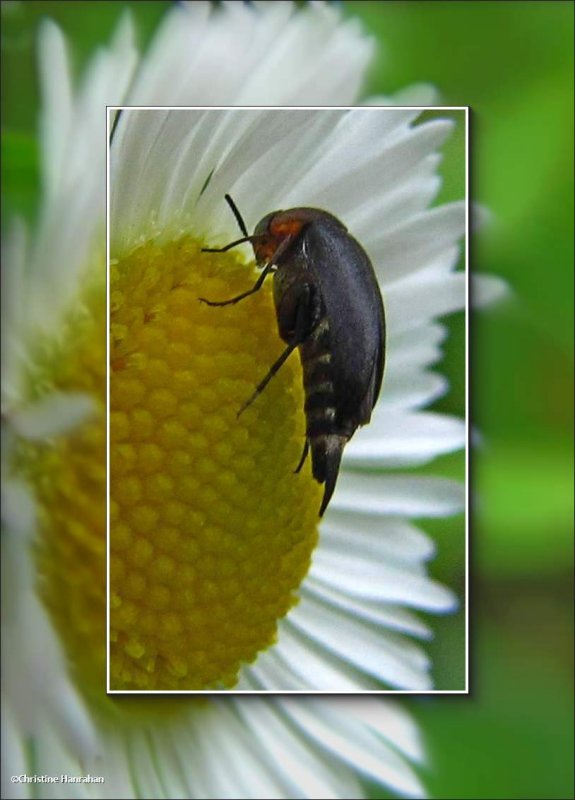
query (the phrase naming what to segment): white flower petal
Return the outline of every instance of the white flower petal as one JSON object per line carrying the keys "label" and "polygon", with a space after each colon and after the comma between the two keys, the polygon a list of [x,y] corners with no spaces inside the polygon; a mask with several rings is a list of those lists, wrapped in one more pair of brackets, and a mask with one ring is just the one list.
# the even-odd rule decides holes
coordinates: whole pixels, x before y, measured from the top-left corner
{"label": "white flower petal", "polygon": [[[111,797],[128,800],[135,797],[143,787],[138,783],[138,769],[139,765],[134,763],[129,740],[131,731],[123,731],[106,725],[101,732],[101,738],[100,742],[102,751],[93,768],[93,774],[105,776],[105,782],[99,790],[94,790],[94,796],[106,800]],[[162,759],[169,757],[170,747],[163,747]],[[167,797],[166,793],[158,795],[162,798]],[[174,793],[173,797],[178,797]]]}
{"label": "white flower petal", "polygon": [[389,379],[391,370],[399,370],[410,365],[424,367],[433,364],[443,356],[440,346],[445,339],[447,332],[445,327],[435,322],[431,323],[428,322],[405,331],[389,331],[385,380]]}
{"label": "white flower petal", "polygon": [[1,740],[2,760],[1,781],[1,796],[9,800],[17,800],[28,797],[29,787],[23,783],[12,783],[10,779],[15,775],[24,775],[28,773],[28,755],[25,741],[13,717],[11,708],[10,697],[3,694],[1,706]]}
{"label": "white flower petal", "polygon": [[455,481],[439,478],[408,476],[390,476],[346,471],[339,478],[338,489],[331,503],[336,509],[359,510],[365,513],[394,514],[403,516],[422,517],[447,516],[461,512],[464,507],[464,487]]}
{"label": "white flower petal", "polygon": [[[413,127],[404,126],[400,133],[392,135],[388,139],[380,134],[381,140],[377,142],[382,117],[407,113],[402,111],[382,113],[374,110],[357,111],[351,116],[363,115],[365,129],[369,134],[373,129],[373,141],[367,152],[368,159],[358,153],[355,146],[358,136],[351,142],[346,138],[344,124],[333,132],[333,144],[326,142],[326,153],[288,195],[285,201],[286,206],[304,204],[328,209],[345,220],[348,210],[361,205],[368,199],[385,197],[386,187],[396,188],[403,179],[410,179],[410,170],[447,136],[452,126],[444,120]],[[371,243],[369,239],[364,243],[371,250]]]}
{"label": "white flower petal", "polygon": [[[45,86],[46,104],[42,118],[42,127],[47,133],[46,169],[44,206],[31,260],[30,279],[39,286],[31,285],[26,321],[37,329],[51,330],[77,293],[77,283],[82,273],[91,265],[95,247],[94,236],[102,236],[105,204],[105,147],[89,149],[91,168],[86,170],[87,143],[97,140],[105,142],[106,121],[105,104],[114,104],[124,97],[136,65],[136,55],[131,24],[127,16],[119,26],[109,51],[93,59],[75,103],[70,94],[65,43],[61,34],[53,23],[46,21],[40,30],[41,74],[50,77]],[[57,72],[53,81],[52,70]]]}
{"label": "white flower petal", "polygon": [[[330,705],[310,700],[305,703],[297,702],[289,698],[278,701],[288,716],[311,737],[315,739],[318,746],[337,755],[342,760],[352,764],[370,778],[378,780],[409,797],[425,797],[425,792],[414,772],[406,770],[404,763],[391,748],[382,751],[382,742],[380,736],[356,722],[347,715],[338,715],[339,710],[333,701]],[[340,701],[343,709],[345,704]],[[345,724],[342,730],[342,720]]]}
{"label": "white flower petal", "polygon": [[80,393],[67,393],[53,392],[46,397],[21,409],[14,411],[11,415],[11,424],[15,432],[23,438],[30,440],[43,440],[61,435],[70,431],[84,423],[98,411],[97,403],[93,397]]}
{"label": "white flower petal", "polygon": [[161,774],[157,767],[154,756],[154,750],[147,730],[142,727],[131,732],[129,739],[129,757],[134,769],[137,773],[135,777],[135,787],[137,794],[152,797],[163,797],[166,793],[161,778]]}
{"label": "white flower petal", "polygon": [[278,712],[275,703],[265,703],[259,701],[236,703],[235,707],[240,717],[262,749],[268,751],[279,769],[283,774],[287,784],[291,784],[290,796],[326,798],[349,797],[359,796],[361,790],[357,780],[337,762],[328,761],[300,735],[285,724],[285,720]]}
{"label": "white flower petal", "polygon": [[[307,109],[299,109],[290,112],[280,111],[240,112],[250,123],[247,131],[240,137],[236,137],[219,162],[214,162],[215,171],[208,189],[200,198],[196,211],[201,217],[213,219],[217,211],[226,212],[229,220],[229,210],[225,208],[222,199],[227,187],[235,187],[236,182],[241,176],[247,184],[248,165],[251,166],[252,183],[250,192],[257,200],[263,172],[257,165],[269,153],[274,162],[282,163],[287,156],[291,161],[292,147],[292,135],[299,130],[305,135],[310,129],[317,132],[322,129],[321,114]],[[261,205],[258,220],[272,209],[263,210]],[[327,112],[331,115],[341,119],[343,112]],[[231,124],[235,127],[235,115],[239,112],[232,112]],[[272,171],[268,179],[277,187]]]}
{"label": "white flower petal", "polygon": [[2,413],[6,414],[10,407],[17,404],[23,394],[24,373],[27,362],[25,335],[20,324],[25,315],[27,292],[26,276],[28,253],[28,244],[26,228],[22,220],[18,218],[11,220],[5,237],[2,241],[2,264],[7,265],[1,272],[1,300],[2,362],[1,366],[2,376]]}
{"label": "white flower petal", "polygon": [[155,37],[129,98],[130,105],[266,105],[272,102],[277,105],[347,105],[355,102],[363,71],[373,51],[373,44],[363,36],[355,20],[344,22],[336,11],[322,4],[311,4],[298,11],[292,3],[276,2],[262,9],[246,4],[228,3],[214,9],[207,3],[194,2],[174,8],[166,16]]}
{"label": "white flower petal", "polygon": [[[276,103],[283,106],[296,105],[348,105],[353,103],[358,94],[364,70],[373,53],[374,43],[361,35],[361,29],[356,20],[351,19],[343,24],[336,10],[325,4],[310,4],[304,8],[309,17],[304,14],[292,17],[292,24],[279,31],[273,46],[269,46],[271,39],[263,43],[265,73],[261,68],[253,72],[252,80],[239,95],[238,105],[256,105],[267,102],[270,85],[277,87]],[[318,48],[318,42],[322,42],[322,47]]]}
{"label": "white flower petal", "polygon": [[511,296],[511,291],[508,284],[503,280],[497,276],[482,274],[472,274],[470,277],[470,298],[474,309],[479,308],[493,304]]}
{"label": "white flower petal", "polygon": [[321,551],[338,553],[345,557],[353,541],[353,551],[360,554],[367,560],[375,563],[416,564],[427,561],[435,555],[435,545],[432,539],[411,523],[401,518],[385,517],[378,514],[369,515],[365,512],[341,510],[337,508],[330,512],[322,529]]}
{"label": "white flower petal", "polygon": [[[332,589],[363,599],[414,607],[436,613],[443,613],[454,610],[457,606],[457,599],[451,591],[429,578],[414,571],[409,572],[405,567],[399,568],[380,564],[376,570],[373,565],[360,558],[353,559],[349,554],[346,559],[330,554],[317,552],[310,575],[316,582]],[[362,576],[362,582],[358,581],[358,575]]]}
{"label": "white flower petal", "polygon": [[[50,725],[47,719],[42,719],[39,723],[35,736],[32,775],[54,775],[54,765],[58,765],[58,773],[73,776],[78,775],[78,763],[71,749],[64,744],[60,737],[54,735],[54,730]],[[83,800],[92,794],[88,785],[68,782],[42,784],[41,788],[42,796],[56,800]]]}
{"label": "white flower petal", "polygon": [[407,639],[388,631],[378,634],[378,628],[367,621],[363,621],[341,609],[324,603],[304,589],[300,603],[290,616],[291,623],[308,636],[310,640],[322,645],[342,659],[354,665],[360,670],[393,687],[425,691],[431,688],[431,682],[427,673],[429,660],[422,650]]}
{"label": "white flower petal", "polygon": [[17,492],[12,500],[20,498],[30,508],[18,516],[13,527],[7,528],[2,543],[2,599],[3,611],[2,634],[2,664],[3,686],[10,695],[11,718],[23,738],[31,738],[48,719],[55,726],[62,746],[74,753],[78,759],[89,761],[96,750],[96,739],[94,725],[76,688],[69,678],[60,642],[37,592],[37,577],[30,553],[37,516],[35,505],[30,495]]}
{"label": "white flower petal", "polygon": [[[411,283],[417,282],[423,275],[438,277],[454,270],[460,258],[460,248],[454,244],[458,237],[454,230],[459,223],[460,209],[453,204],[444,214],[442,206],[436,211],[441,212],[441,221],[444,225],[443,235],[433,233],[426,241],[414,232],[419,228],[415,221],[410,220],[406,225],[408,229],[393,232],[370,246],[370,255],[379,278],[383,285],[386,300],[390,290],[395,288],[398,281],[409,283],[409,277],[413,276]],[[429,217],[436,209],[423,213],[419,219],[421,224],[433,226],[435,219]],[[454,226],[450,232],[449,225]]]}
{"label": "white flower petal", "polygon": [[294,624],[289,617],[280,622],[280,632],[278,644],[272,651],[263,654],[249,671],[258,678],[260,688],[270,685],[265,683],[260,667],[267,668],[272,658],[276,658],[275,666],[282,671],[286,683],[296,681],[306,690],[311,692],[320,690],[325,691],[327,686],[331,692],[356,692],[359,685],[365,691],[379,689],[377,681],[359,670],[352,664],[341,659],[338,655],[327,650],[319,643],[310,638]]}
{"label": "white flower petal", "polygon": [[[289,192],[312,167],[317,156],[317,142],[326,140],[345,113],[341,110],[326,110],[319,114],[300,109],[294,116],[295,126],[286,128],[280,115],[276,123],[281,133],[266,141],[264,148],[258,147],[257,158],[250,163],[245,162],[240,176],[235,178],[232,193],[241,208],[249,227],[253,229],[265,212],[290,207]],[[223,209],[221,198],[229,184],[221,179],[220,170],[209,187],[212,200],[212,213],[209,217],[217,220],[216,212],[224,210],[227,224],[230,220],[229,210]]]}
{"label": "white flower petal", "polygon": [[398,705],[392,702],[381,703],[377,702],[368,703],[362,702],[361,698],[347,697],[334,700],[334,707],[345,708],[345,712],[385,738],[396,748],[415,761],[422,762],[424,758],[423,748],[418,728],[411,717]]}
{"label": "white flower petal", "polygon": [[237,797],[248,798],[282,798],[288,796],[289,788],[281,773],[273,765],[260,749],[255,747],[253,739],[250,733],[233,712],[234,705],[219,701],[217,705],[217,713],[206,714],[199,746],[208,760],[211,752],[218,752],[218,764],[226,764],[226,769],[214,769],[211,776],[212,782],[211,797],[233,799]]}
{"label": "white flower petal", "polygon": [[439,91],[434,85],[425,83],[415,83],[395,93],[392,98],[395,105],[418,106],[437,106],[441,105],[440,100],[441,100]]}
{"label": "white flower petal", "polygon": [[387,325],[396,334],[406,331],[434,318],[465,309],[466,276],[462,272],[447,276],[439,275],[419,275],[417,280],[408,279],[395,284],[387,290],[385,302]]}
{"label": "white flower petal", "polygon": [[35,499],[31,488],[25,480],[11,475],[2,475],[2,522],[13,535],[19,537],[23,540],[30,540],[35,529],[37,512]]}
{"label": "white flower petal", "polygon": [[418,367],[413,368],[409,363],[402,368],[396,359],[391,368],[386,368],[384,376],[384,388],[377,405],[386,414],[387,410],[412,409],[418,408],[431,403],[443,396],[448,391],[448,381],[444,376],[427,370],[423,371]]}
{"label": "white flower petal", "polygon": [[49,198],[54,195],[65,171],[66,144],[72,116],[73,100],[70,72],[64,37],[59,27],[49,19],[44,21],[39,43],[39,56],[42,67],[39,71],[42,95],[49,112],[43,114],[41,121],[42,166],[44,171],[44,188]]}
{"label": "white flower petal", "polygon": [[415,616],[404,608],[385,603],[364,599],[353,598],[341,587],[328,587],[316,581],[311,577],[306,582],[306,588],[312,596],[316,596],[329,604],[347,611],[351,614],[382,627],[401,633],[405,633],[426,640],[431,639],[433,635],[431,629]]}
{"label": "white flower petal", "polygon": [[[396,144],[405,140],[409,126],[418,116],[418,111],[398,110],[391,114],[367,110],[356,109],[353,114],[339,114],[337,124],[332,126],[323,138],[321,152],[315,151],[311,160],[308,153],[307,162],[303,170],[298,164],[295,180],[288,184],[287,195],[284,200],[284,207],[301,204],[304,197],[306,205],[317,190],[317,180],[323,185],[329,182],[337,184],[356,174],[360,170],[371,165]],[[357,213],[357,203],[346,204]],[[361,204],[366,202],[365,192],[361,198]],[[330,203],[335,200],[330,191]],[[381,187],[385,193],[386,183]],[[322,205],[316,200],[315,205]]]}
{"label": "white flower petal", "polygon": [[424,464],[439,455],[462,448],[465,444],[466,435],[464,422],[455,418],[428,412],[412,412],[390,411],[381,405],[376,407],[369,428],[362,428],[348,445],[345,452],[346,465],[350,467],[400,467]]}
{"label": "white flower petal", "polygon": [[[400,223],[424,211],[437,195],[441,184],[440,178],[435,173],[437,162],[436,154],[432,154],[424,159],[413,168],[403,181],[399,182],[398,186],[379,197],[371,197],[367,203],[346,214],[345,224],[354,234],[357,239],[365,243],[372,260],[384,263],[387,255],[387,242],[382,243],[374,232],[381,233],[385,230],[392,230]],[[380,268],[380,273],[388,273],[387,268]]]}
{"label": "white flower petal", "polygon": [[[300,676],[293,668],[293,659],[286,660],[282,658],[276,647],[265,653],[264,658],[258,658],[256,663],[245,667],[242,671],[239,683],[237,687],[239,691],[270,691],[274,686],[273,691],[278,691],[279,686],[283,692],[298,691],[308,691],[312,688],[309,683]],[[307,647],[302,650],[307,655]]]}

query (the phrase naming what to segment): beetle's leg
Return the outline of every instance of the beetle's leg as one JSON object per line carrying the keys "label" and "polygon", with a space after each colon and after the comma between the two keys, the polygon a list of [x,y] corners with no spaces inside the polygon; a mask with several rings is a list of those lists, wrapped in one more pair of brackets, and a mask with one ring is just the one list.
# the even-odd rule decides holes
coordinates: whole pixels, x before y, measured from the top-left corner
{"label": "beetle's leg", "polygon": [[249,290],[233,298],[223,301],[211,301],[204,298],[199,298],[200,301],[212,306],[222,306],[234,304],[247,297],[259,291],[265,279],[274,266],[273,262],[270,261],[264,268],[253,287]]}
{"label": "beetle's leg", "polygon": [[253,393],[237,412],[237,418],[247,409],[264,389],[293,351],[306,339],[309,334],[309,308],[311,292],[309,285],[305,285],[303,293],[297,306],[295,324],[294,329],[287,347],[278,359],[270,368],[267,374],[258,385]]}
{"label": "beetle's leg", "polygon": [[305,441],[302,454],[298,465],[294,471],[294,474],[298,474],[301,470],[305,463],[307,456],[309,452],[309,441],[306,437]]}
{"label": "beetle's leg", "polygon": [[268,372],[261,382],[260,382],[251,396],[241,407],[237,413],[238,418],[253,402],[264,389],[272,378],[277,372],[292,352],[298,346],[299,342],[295,341],[288,345],[284,351],[274,364],[270,368]]}

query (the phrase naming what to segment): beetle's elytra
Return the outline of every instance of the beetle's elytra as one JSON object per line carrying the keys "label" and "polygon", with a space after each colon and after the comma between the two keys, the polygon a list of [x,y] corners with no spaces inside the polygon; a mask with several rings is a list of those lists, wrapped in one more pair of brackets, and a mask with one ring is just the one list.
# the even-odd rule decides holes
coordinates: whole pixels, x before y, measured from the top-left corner
{"label": "beetle's elytra", "polygon": [[239,212],[230,196],[225,195],[244,236],[222,248],[205,248],[205,252],[222,252],[244,242],[252,242],[257,265],[264,268],[253,288],[231,299],[220,301],[201,300],[209,305],[220,306],[237,303],[260,289],[267,275],[274,271],[273,290],[279,333],[287,347],[239,411],[238,416],[254,401],[295,348],[299,348],[305,393],[306,437],[300,462],[295,471],[300,471],[311,448],[313,478],[326,486],[319,514],[323,515],[335,488],[343,449],[358,427],[368,423],[381,388],[385,353],[385,323],[383,303],[373,267],[365,251],[336,217],[323,210],[303,207],[269,213],[258,224],[250,236]]}

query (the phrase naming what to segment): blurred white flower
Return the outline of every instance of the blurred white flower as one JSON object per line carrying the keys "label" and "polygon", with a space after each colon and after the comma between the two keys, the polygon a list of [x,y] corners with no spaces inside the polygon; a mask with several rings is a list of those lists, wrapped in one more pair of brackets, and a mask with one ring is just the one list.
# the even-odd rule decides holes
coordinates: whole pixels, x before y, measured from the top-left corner
{"label": "blurred white flower", "polygon": [[[402,794],[419,797],[424,791],[408,761],[422,758],[418,733],[406,714],[393,703],[366,698],[221,698],[208,700],[104,697],[105,615],[104,303],[105,105],[352,104],[372,49],[353,22],[343,23],[335,10],[318,4],[296,11],[290,3],[255,5],[195,3],[169,11],[145,59],[137,58],[129,18],[122,23],[111,47],[95,57],[77,92],[72,90],[64,40],[55,25],[46,22],[41,37],[44,108],[42,119],[43,204],[37,231],[31,243],[18,223],[7,240],[4,293],[3,411],[6,430],[3,564],[5,601],[3,709],[5,797],[54,796],[54,786],[10,782],[10,775],[104,775],[105,784],[59,784],[58,797],[360,797],[359,772]],[[413,113],[397,112],[397,129],[373,142],[363,115],[334,115],[334,131],[321,130],[323,115],[310,116],[310,136],[330,144],[320,158],[294,181],[270,183],[265,192],[250,196],[249,161],[239,159],[236,139],[227,142],[238,172],[224,190],[242,189],[237,199],[247,219],[255,221],[274,206],[314,202],[340,215],[369,250],[384,285],[391,338],[385,391],[374,422],[347,447],[345,467],[417,464],[464,443],[461,424],[417,411],[446,388],[444,381],[426,370],[438,358],[443,329],[433,318],[463,306],[462,276],[452,274],[463,229],[463,205],[425,211],[438,188],[435,151],[448,129],[440,122],[412,128]],[[298,688],[310,688],[310,680],[339,681],[339,688],[372,688],[379,679],[393,685],[428,686],[427,659],[404,635],[427,636],[429,632],[403,605],[443,611],[453,602],[449,593],[426,578],[422,566],[433,550],[428,539],[404,517],[442,515],[461,509],[462,491],[452,484],[403,476],[363,475],[350,471],[342,475],[299,606],[280,625],[278,642],[240,675],[241,688],[267,687],[281,680]],[[196,217],[195,235],[225,235],[229,225],[216,179],[202,195],[203,215]],[[372,197],[344,182],[347,174],[365,183],[376,161],[387,166],[385,189]],[[356,118],[366,147],[363,165],[350,158],[341,130]],[[154,183],[141,184],[139,215],[155,207]],[[198,170],[182,197],[198,199]],[[216,167],[225,156],[221,143],[210,154]],[[120,119],[116,133],[125,146],[129,132]],[[374,229],[373,219],[385,211],[386,227]],[[125,226],[126,241],[146,231]],[[374,588],[374,566],[384,585]]]}

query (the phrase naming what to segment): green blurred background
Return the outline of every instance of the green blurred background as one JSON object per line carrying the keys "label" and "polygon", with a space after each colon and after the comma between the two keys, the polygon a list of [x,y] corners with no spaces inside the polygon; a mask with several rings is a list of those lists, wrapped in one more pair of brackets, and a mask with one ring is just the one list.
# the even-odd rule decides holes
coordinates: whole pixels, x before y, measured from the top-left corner
{"label": "green blurred background", "polygon": [[[472,195],[491,210],[491,225],[474,238],[471,266],[506,277],[513,293],[510,300],[472,317],[472,417],[484,440],[472,459],[474,509],[472,517],[471,696],[419,699],[412,704],[425,729],[432,757],[427,783],[431,795],[440,798],[573,798],[572,586],[573,544],[572,470],[573,348],[573,4],[557,2],[362,2],[347,5],[380,41],[380,53],[369,80],[368,92],[392,92],[413,82],[428,81],[440,89],[442,103],[472,106]],[[448,370],[457,360],[462,324],[455,316],[446,361]],[[450,549],[449,526],[438,525],[434,532],[443,551]]]}
{"label": "green blurred background", "polygon": [[[344,13],[362,18],[365,29],[379,40],[378,55],[370,72],[365,93],[390,93],[422,80],[438,87],[442,104],[472,106],[472,190],[474,199],[491,209],[491,224],[474,237],[472,267],[503,276],[512,288],[509,300],[472,317],[472,414],[483,441],[473,456],[471,696],[412,698],[409,703],[422,723],[432,757],[424,776],[431,795],[437,798],[569,798],[573,796],[572,586],[573,230],[573,4],[566,2],[359,2],[343,4]],[[80,69],[97,43],[106,41],[126,4],[137,18],[142,46],[148,40],[167,5],[160,2],[6,2],[2,4],[3,114],[2,145],[5,219],[16,210],[33,219],[38,195],[36,132],[38,94],[34,55],[35,30],[42,15],[58,20],[72,42],[75,64]],[[462,680],[461,664],[452,659],[463,643],[463,614],[434,621],[438,641],[432,647],[438,685],[452,687]],[[448,584],[462,590],[461,519],[424,523],[440,545],[432,573]],[[464,341],[463,315],[453,315],[443,368],[451,378],[452,391],[436,405],[441,410],[460,414],[464,400],[461,364]],[[447,145],[444,166],[446,182],[441,200],[460,196],[462,130]],[[440,459],[429,471],[460,477],[463,464],[461,454]],[[374,789],[372,797],[387,796]]]}

